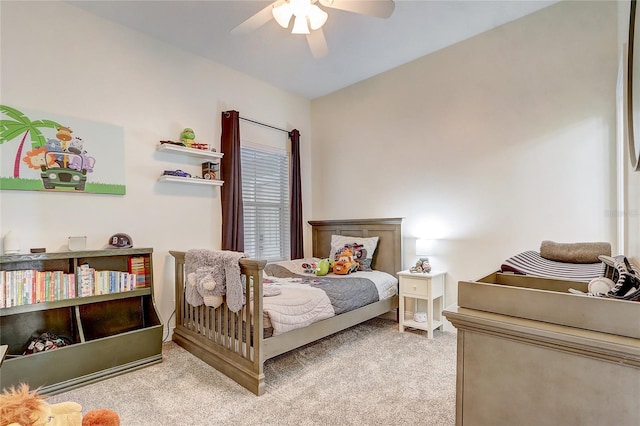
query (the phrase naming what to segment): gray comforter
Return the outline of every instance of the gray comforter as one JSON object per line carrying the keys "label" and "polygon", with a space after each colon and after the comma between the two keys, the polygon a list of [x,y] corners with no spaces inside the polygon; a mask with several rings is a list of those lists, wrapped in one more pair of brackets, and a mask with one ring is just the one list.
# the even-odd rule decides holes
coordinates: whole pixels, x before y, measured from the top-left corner
{"label": "gray comforter", "polygon": [[297,278],[301,284],[306,284],[324,291],[328,297],[334,309],[336,315],[353,310],[372,303],[379,301],[379,293],[374,283],[370,280],[366,278],[345,276],[337,277],[326,276],[320,277],[313,275],[299,275],[280,265],[274,264],[267,264],[264,271],[269,275],[280,278]]}

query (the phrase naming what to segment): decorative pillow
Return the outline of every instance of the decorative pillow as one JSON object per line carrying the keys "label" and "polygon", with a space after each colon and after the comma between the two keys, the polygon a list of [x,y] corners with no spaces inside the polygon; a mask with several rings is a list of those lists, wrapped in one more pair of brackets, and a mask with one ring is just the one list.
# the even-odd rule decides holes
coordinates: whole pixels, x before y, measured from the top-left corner
{"label": "decorative pillow", "polygon": [[355,260],[359,265],[358,270],[363,271],[371,271],[371,262],[378,243],[379,237],[359,237],[340,235],[332,235],[331,240],[331,248],[329,258],[336,259],[336,255],[340,253],[342,249],[346,246],[353,251]]}

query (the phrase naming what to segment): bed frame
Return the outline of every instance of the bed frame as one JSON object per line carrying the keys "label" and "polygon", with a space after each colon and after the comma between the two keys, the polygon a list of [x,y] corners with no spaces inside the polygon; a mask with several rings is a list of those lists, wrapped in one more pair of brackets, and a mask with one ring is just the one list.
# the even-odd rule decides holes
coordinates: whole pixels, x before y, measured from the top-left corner
{"label": "bed frame", "polygon": [[[303,328],[267,338],[263,338],[263,297],[255,297],[237,313],[230,311],[224,302],[218,309],[202,305],[195,308],[186,302],[184,290],[185,280],[184,270],[185,252],[169,251],[175,259],[176,324],[172,338],[174,342],[259,396],[265,392],[265,381],[263,367],[266,360],[398,308],[398,297],[380,301],[340,315],[326,319]],[[379,236],[379,242],[372,261],[372,268],[395,275],[402,269],[402,251],[401,218],[381,219],[311,221],[314,257],[327,257],[330,250],[330,242],[332,234],[365,237]],[[247,276],[245,293],[262,294],[262,274],[266,261],[262,260],[240,259],[241,274]]]}

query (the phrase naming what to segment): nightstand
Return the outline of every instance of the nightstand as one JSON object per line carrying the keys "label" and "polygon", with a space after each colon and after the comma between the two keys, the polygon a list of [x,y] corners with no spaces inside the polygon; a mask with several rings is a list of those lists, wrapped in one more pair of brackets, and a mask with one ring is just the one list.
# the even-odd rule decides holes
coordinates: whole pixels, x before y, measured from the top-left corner
{"label": "nightstand", "polygon": [[[409,327],[426,331],[429,339],[433,339],[433,331],[438,328],[442,329],[443,324],[442,311],[444,306],[445,284],[445,280],[446,272],[418,273],[412,273],[408,271],[402,271],[398,273],[399,283],[399,331],[404,332],[404,327]],[[414,315],[416,311],[423,313],[425,309],[415,308],[425,303],[420,303],[420,299],[426,301],[426,321],[420,322],[414,320]],[[405,309],[407,298],[413,299],[413,312],[407,312]]]}

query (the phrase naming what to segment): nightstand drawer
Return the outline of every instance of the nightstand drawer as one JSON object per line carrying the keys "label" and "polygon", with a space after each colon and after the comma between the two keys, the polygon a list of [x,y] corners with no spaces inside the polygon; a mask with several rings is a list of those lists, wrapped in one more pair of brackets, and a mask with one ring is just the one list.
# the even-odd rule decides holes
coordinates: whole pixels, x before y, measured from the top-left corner
{"label": "nightstand drawer", "polygon": [[400,293],[404,295],[411,296],[411,295],[427,297],[429,292],[429,279],[421,278],[415,278],[403,276],[400,280]]}

